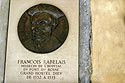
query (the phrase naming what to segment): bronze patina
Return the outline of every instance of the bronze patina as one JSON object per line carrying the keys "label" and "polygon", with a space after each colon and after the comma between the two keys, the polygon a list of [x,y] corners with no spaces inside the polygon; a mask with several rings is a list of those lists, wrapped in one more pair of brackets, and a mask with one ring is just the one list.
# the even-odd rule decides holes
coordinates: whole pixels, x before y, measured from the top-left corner
{"label": "bronze patina", "polygon": [[24,13],[21,17],[18,24],[18,35],[20,40],[24,47],[30,51],[37,53],[41,53],[41,54],[45,53],[49,53],[54,51],[60,47],[65,41],[67,37],[69,30],[68,20],[67,19],[64,13],[58,8],[52,5],[48,4],[39,4],[30,8],[26,11]]}

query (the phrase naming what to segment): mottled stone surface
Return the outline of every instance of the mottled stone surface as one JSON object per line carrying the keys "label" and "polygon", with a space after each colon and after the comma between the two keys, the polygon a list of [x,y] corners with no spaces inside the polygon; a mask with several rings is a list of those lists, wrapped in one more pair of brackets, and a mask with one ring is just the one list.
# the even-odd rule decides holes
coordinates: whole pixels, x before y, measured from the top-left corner
{"label": "mottled stone surface", "polygon": [[91,50],[90,52],[91,44],[91,23],[90,19],[91,21],[90,8],[90,0],[80,0],[80,60],[79,58],[80,62],[80,68],[79,66],[80,71],[79,69],[80,81],[82,83],[90,83],[91,68],[91,60],[90,62],[91,58],[90,60],[91,56],[90,58]]}
{"label": "mottled stone surface", "polygon": [[3,81],[4,68],[5,56],[5,50],[6,44],[5,46],[6,42],[6,38],[7,26],[8,15],[8,11],[9,1],[7,0],[0,0],[0,83],[4,82]]}
{"label": "mottled stone surface", "polygon": [[92,78],[92,83],[125,83],[125,0],[91,0],[91,4],[92,20],[92,27],[93,39],[92,56],[93,71]]}

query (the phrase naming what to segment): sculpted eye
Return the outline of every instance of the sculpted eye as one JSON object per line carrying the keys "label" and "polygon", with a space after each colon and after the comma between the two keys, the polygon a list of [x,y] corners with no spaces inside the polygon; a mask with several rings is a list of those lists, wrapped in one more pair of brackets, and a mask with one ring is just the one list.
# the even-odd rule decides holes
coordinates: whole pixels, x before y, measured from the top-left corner
{"label": "sculpted eye", "polygon": [[47,24],[47,21],[43,20],[39,22],[40,25],[44,25]]}

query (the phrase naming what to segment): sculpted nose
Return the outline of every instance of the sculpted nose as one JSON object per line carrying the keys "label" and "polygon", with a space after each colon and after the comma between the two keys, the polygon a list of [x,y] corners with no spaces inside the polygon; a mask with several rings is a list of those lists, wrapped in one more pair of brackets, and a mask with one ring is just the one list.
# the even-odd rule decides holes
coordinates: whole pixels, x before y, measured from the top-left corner
{"label": "sculpted nose", "polygon": [[44,28],[46,32],[51,32],[51,27],[46,27]]}

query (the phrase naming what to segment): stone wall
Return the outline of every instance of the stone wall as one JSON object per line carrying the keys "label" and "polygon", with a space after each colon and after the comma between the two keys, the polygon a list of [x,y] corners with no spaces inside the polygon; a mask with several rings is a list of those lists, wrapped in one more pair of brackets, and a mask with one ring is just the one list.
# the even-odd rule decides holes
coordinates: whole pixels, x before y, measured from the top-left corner
{"label": "stone wall", "polygon": [[[91,35],[91,29],[90,25],[91,27],[90,18],[90,1],[88,0],[80,0],[80,57],[79,62],[80,60],[79,65],[79,79],[81,83],[89,83],[90,81],[91,68],[90,57],[90,51]],[[9,1],[11,0],[0,0],[0,12],[1,10],[0,15],[0,83],[4,82],[3,81],[4,75],[4,70],[5,54],[6,44],[7,32],[6,34],[7,30],[8,16],[9,5]]]}
{"label": "stone wall", "polygon": [[93,36],[92,59],[93,69],[92,80],[93,82],[91,83],[125,83],[125,0],[91,0],[91,4],[92,20],[92,32]]}

